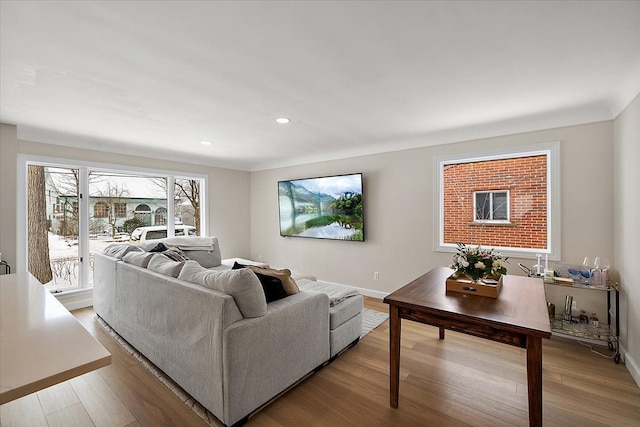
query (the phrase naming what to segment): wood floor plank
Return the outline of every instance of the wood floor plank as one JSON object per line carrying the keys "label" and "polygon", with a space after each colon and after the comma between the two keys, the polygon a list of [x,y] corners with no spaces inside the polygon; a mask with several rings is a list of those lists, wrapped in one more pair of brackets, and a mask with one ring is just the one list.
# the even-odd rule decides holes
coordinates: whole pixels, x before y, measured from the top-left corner
{"label": "wood floor plank", "polygon": [[98,371],[95,371],[70,380],[71,385],[81,401],[92,420],[97,427],[123,427],[132,422],[136,421],[136,419],[104,380]]}
{"label": "wood floor plank", "polygon": [[47,422],[38,398],[36,394],[32,394],[4,404],[0,406],[0,425],[3,427],[47,427]]}
{"label": "wood floor plank", "polygon": [[37,392],[37,394],[45,416],[61,410],[67,407],[80,403],[80,400],[68,381],[55,385]]}
{"label": "wood floor plank", "polygon": [[64,408],[56,412],[47,415],[46,417],[49,427],[96,427],[82,403],[79,400],[78,403]]}

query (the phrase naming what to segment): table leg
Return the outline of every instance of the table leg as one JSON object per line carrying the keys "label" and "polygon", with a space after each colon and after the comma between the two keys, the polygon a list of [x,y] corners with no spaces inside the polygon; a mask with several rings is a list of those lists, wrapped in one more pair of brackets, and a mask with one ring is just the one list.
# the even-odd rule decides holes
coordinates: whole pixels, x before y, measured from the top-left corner
{"label": "table leg", "polygon": [[529,423],[530,427],[538,427],[542,426],[542,410],[543,406],[542,401],[542,339],[539,337],[533,337],[529,336],[527,339],[527,379],[528,389],[529,411]]}
{"label": "table leg", "polygon": [[397,307],[393,305],[390,305],[390,406],[394,408],[398,408],[399,392],[399,378],[400,356],[400,345],[401,325]]}
{"label": "table leg", "polygon": [[445,329],[443,327],[439,327],[439,339],[444,339],[445,337]]}

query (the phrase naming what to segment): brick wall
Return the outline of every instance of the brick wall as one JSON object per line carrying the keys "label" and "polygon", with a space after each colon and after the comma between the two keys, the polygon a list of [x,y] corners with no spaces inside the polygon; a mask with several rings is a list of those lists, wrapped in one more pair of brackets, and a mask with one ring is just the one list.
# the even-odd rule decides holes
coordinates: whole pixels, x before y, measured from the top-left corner
{"label": "brick wall", "polygon": [[[541,249],[546,248],[547,226],[547,214],[546,155],[444,165],[444,243],[462,242],[475,245]],[[473,191],[510,190],[510,224],[474,224],[473,201]]]}

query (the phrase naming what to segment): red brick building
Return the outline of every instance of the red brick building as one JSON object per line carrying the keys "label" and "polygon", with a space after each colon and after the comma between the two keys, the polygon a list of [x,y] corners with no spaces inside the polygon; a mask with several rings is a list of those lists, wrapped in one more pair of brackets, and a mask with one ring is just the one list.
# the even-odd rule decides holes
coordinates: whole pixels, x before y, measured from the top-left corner
{"label": "red brick building", "polygon": [[547,244],[547,155],[536,155],[534,156],[449,164],[444,166],[443,177],[444,203],[443,217],[444,225],[444,243],[463,243],[475,245],[520,248],[545,249]]}

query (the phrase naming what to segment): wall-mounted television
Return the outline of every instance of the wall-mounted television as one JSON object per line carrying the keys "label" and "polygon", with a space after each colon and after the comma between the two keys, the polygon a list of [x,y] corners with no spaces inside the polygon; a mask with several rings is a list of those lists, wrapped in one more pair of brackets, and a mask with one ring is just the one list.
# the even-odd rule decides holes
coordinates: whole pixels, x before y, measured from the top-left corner
{"label": "wall-mounted television", "polygon": [[363,173],[290,180],[278,182],[280,235],[287,237],[299,237],[356,241],[364,242]]}

